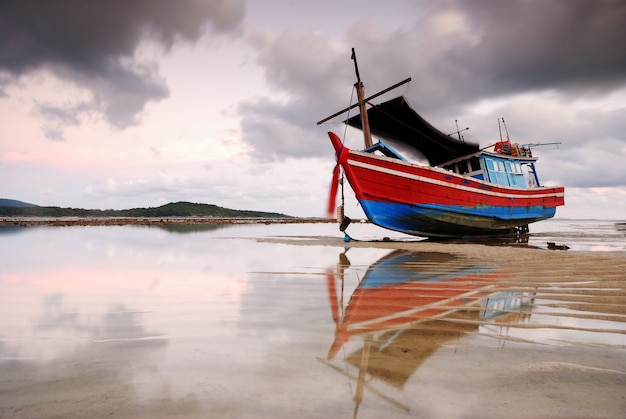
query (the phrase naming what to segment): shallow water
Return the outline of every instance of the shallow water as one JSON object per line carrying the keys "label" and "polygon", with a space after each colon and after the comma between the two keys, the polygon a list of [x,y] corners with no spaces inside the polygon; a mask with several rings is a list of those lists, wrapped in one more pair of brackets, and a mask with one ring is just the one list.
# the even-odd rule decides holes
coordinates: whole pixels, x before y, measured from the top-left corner
{"label": "shallow water", "polygon": [[[292,225],[181,226],[174,228],[142,227],[0,227],[0,417],[100,417],[108,415],[127,417],[482,417],[592,416],[619,417],[626,411],[626,322],[623,266],[602,266],[603,283],[598,283],[594,265],[546,266],[546,275],[537,282],[520,282],[521,273],[495,261],[443,252],[408,252],[366,247],[344,248],[335,224]],[[568,245],[572,251],[626,251],[625,233],[615,222],[554,220],[538,224],[527,245],[545,250],[547,240]],[[358,240],[380,239],[382,235],[401,240],[416,240],[364,225],[350,226],[349,235]],[[295,245],[299,239],[319,240],[319,245]],[[256,238],[280,238],[281,243],[260,241]],[[335,238],[335,246],[324,245],[327,238]],[[543,256],[555,251],[541,250]]]}
{"label": "shallow water", "polygon": [[597,251],[626,251],[626,220],[573,220],[558,219],[554,220],[549,220],[530,225],[531,232],[529,244],[544,247],[546,242],[553,242],[566,245],[572,250]]}

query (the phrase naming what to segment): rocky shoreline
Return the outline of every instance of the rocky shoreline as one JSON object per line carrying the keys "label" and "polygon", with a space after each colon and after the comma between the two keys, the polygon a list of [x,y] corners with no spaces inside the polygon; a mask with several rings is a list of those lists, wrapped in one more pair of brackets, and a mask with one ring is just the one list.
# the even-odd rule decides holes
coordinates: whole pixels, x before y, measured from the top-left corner
{"label": "rocky shoreline", "polygon": [[0,217],[0,226],[5,225],[25,227],[30,226],[113,226],[136,225],[150,226],[167,225],[209,225],[232,224],[287,224],[310,223],[333,223],[337,221],[333,219],[313,218],[298,218],[294,217],[276,218],[238,217],[218,217],[202,216],[194,217],[189,217]]}

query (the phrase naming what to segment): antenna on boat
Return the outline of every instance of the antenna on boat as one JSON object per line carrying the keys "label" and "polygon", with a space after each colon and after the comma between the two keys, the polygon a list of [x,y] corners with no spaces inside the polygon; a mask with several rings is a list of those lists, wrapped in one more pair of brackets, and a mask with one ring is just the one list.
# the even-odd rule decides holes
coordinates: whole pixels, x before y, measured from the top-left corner
{"label": "antenna on boat", "polygon": [[354,86],[355,86],[357,93],[357,99],[360,111],[360,115],[363,134],[364,136],[365,148],[368,148],[372,146],[372,142],[367,111],[363,83],[361,82],[358,67],[355,50],[353,47],[352,49],[351,59],[354,60],[355,71],[357,79],[357,81]]}
{"label": "antenna on boat", "polygon": [[506,126],[506,124],[504,118],[501,118],[502,120],[503,125],[505,129],[506,134],[506,138],[507,142],[510,141],[508,130]]}
{"label": "antenna on boat", "polygon": [[471,129],[468,127],[467,127],[463,129],[459,129],[458,122],[459,121],[455,119],[455,122],[457,130],[458,131],[448,134],[448,136],[452,136],[453,134],[457,134],[460,142],[463,143],[464,143],[464,138],[461,134],[461,132]]}

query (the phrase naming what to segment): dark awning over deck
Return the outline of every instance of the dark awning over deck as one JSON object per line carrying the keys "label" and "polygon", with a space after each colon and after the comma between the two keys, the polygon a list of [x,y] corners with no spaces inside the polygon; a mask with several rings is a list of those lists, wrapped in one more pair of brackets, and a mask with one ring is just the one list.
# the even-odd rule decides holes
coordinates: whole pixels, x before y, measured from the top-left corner
{"label": "dark awning over deck", "polygon": [[[479,144],[460,142],[455,137],[449,136],[435,128],[427,122],[416,112],[411,108],[404,97],[398,97],[368,109],[369,124],[372,135],[388,140],[395,141],[410,145],[420,151],[429,161],[431,165],[435,166],[450,160],[479,151]],[[354,127],[361,129],[360,115],[356,115],[345,122]]]}

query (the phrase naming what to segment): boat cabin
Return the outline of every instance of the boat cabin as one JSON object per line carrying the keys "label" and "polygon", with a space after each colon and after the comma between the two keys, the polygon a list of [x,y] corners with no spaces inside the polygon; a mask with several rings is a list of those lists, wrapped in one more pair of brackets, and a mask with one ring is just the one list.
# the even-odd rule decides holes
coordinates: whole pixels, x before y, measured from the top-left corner
{"label": "boat cabin", "polygon": [[513,154],[500,151],[496,152],[481,151],[480,152],[444,163],[440,166],[444,169],[461,175],[468,176],[494,184],[502,186],[525,188],[535,188],[540,186],[535,167],[536,158],[530,156],[530,152]]}
{"label": "boat cabin", "polygon": [[[540,186],[535,167],[536,157],[532,157],[530,149],[521,147],[517,145],[504,144],[504,146],[496,144],[495,152],[481,151],[446,162],[438,166],[448,171],[482,180],[496,185],[523,188],[535,188]],[[379,141],[363,151],[401,160],[408,161],[402,155],[386,142],[381,139]]]}

